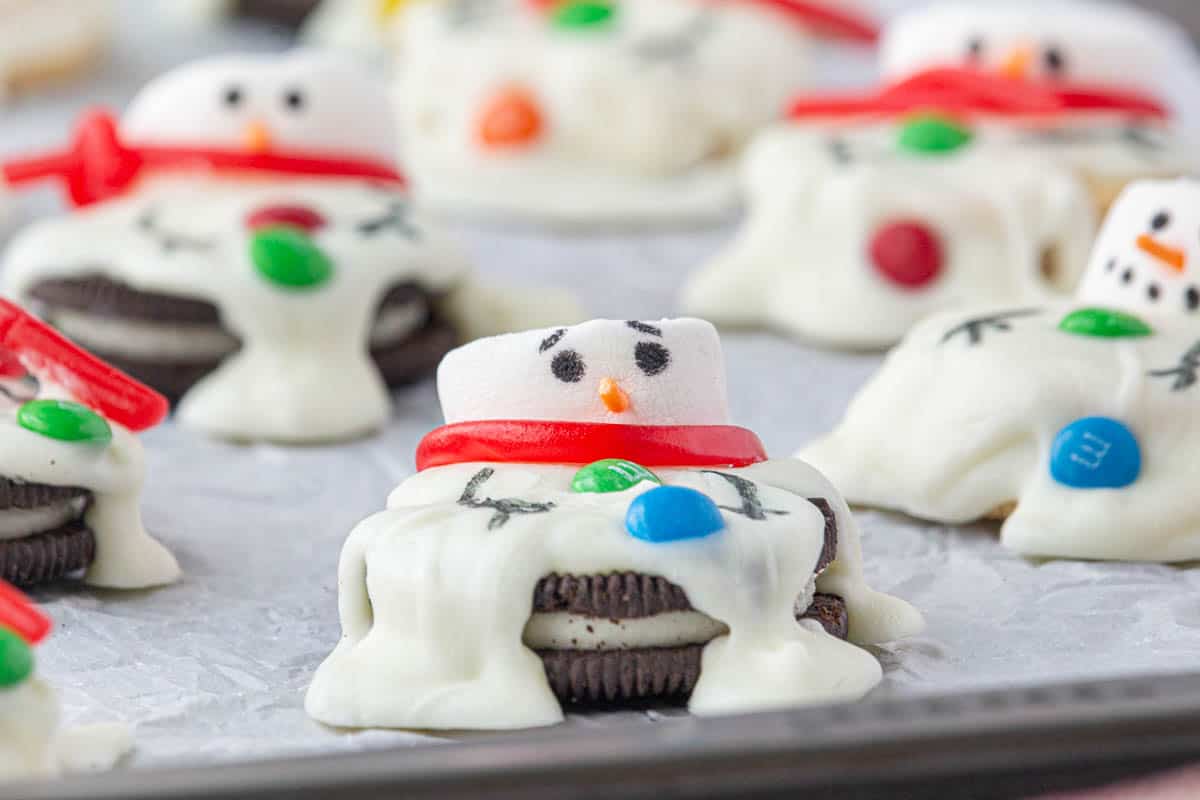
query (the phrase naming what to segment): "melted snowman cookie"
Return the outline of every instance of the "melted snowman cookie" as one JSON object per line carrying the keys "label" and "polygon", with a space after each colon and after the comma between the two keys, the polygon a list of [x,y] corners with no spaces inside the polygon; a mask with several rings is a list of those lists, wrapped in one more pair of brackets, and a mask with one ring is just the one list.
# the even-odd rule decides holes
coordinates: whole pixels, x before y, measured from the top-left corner
{"label": "melted snowman cookie", "polygon": [[719,714],[859,698],[881,679],[880,665],[856,646],[919,631],[921,618],[906,603],[870,590],[864,582],[857,528],[844,503],[826,479],[798,461],[768,461],[753,433],[728,424],[723,363],[715,329],[699,320],[600,321],[485,340],[449,353],[439,370],[439,390],[448,422],[417,448],[418,473],[392,492],[387,510],[363,522],[346,541],[338,571],[343,639],[315,675],[305,707],[327,725],[362,727],[511,729],[556,723],[572,703],[617,708],[649,700],[684,702],[697,714]]}
{"label": "melted snowman cookie", "polygon": [[800,6],[744,0],[720,3],[691,0],[577,0],[556,4],[508,0],[456,0],[414,6],[406,11],[401,28],[399,112],[406,155],[423,202],[451,212],[569,224],[656,223],[720,217],[738,204],[732,166],[751,133],[777,117],[785,102],[808,78],[812,18],[840,24],[843,35],[871,39],[872,28],[851,13],[818,3]]}
{"label": "melted snowman cookie", "polygon": [[1193,464],[1194,406],[1200,369],[1200,245],[1200,187],[1193,181],[1136,183],[1119,199],[1098,241],[1076,301],[1029,308],[980,309],[936,316],[916,327],[851,405],[843,422],[832,434],[801,452],[842,487],[850,501],[902,510],[922,518],[951,523],[967,522],[1000,512],[1008,515],[1001,533],[1003,544],[1028,556],[1178,562],[1200,557],[1200,520],[1184,484]]}
{"label": "melted snowman cookie", "polygon": [[10,182],[62,177],[80,210],[67,217],[34,225],[16,238],[5,257],[4,290],[25,302],[37,302],[49,319],[79,341],[178,399],[181,420],[221,437],[295,442],[335,440],[369,433],[385,421],[390,406],[386,388],[428,375],[445,352],[461,341],[534,318],[571,319],[572,303],[535,292],[513,297],[474,285],[462,253],[415,213],[393,160],[395,145],[384,88],[359,68],[327,55],[298,54],[285,57],[224,57],[189,65],[154,81],[136,98],[118,126],[105,117],[91,117],[81,127],[74,150],[5,165]]}
{"label": "melted snowman cookie", "polygon": [[978,302],[1040,303],[1072,289],[1082,272],[1096,226],[1084,187],[1069,173],[1043,158],[995,144],[969,127],[935,114],[898,123],[846,130],[816,130],[811,126],[787,125],[762,136],[749,151],[743,180],[751,202],[751,216],[734,242],[686,285],[682,304],[688,312],[727,325],[768,325],[811,340],[842,346],[875,347],[893,344],[915,323],[932,312]]}

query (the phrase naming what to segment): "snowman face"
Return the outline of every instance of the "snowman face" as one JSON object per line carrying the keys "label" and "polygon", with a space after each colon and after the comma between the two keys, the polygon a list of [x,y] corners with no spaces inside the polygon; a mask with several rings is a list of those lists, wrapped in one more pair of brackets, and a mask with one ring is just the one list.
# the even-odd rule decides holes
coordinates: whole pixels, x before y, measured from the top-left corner
{"label": "snowman face", "polygon": [[[783,23],[751,2],[723,4],[688,0],[627,0],[611,4],[612,14],[599,19],[538,9],[526,0],[461,0],[416,6],[406,13],[403,29],[400,121],[413,158],[454,168],[554,161],[611,167],[632,174],[663,174],[729,155],[757,128],[774,117],[803,82],[807,61],[804,32],[799,25]],[[744,41],[757,42],[752,55],[744,47]]]}
{"label": "snowman face", "polygon": [[164,75],[148,84],[131,104],[120,124],[125,137],[141,144],[201,147],[245,152],[329,154],[391,164],[395,159],[396,139],[389,112],[389,98],[385,86],[363,70],[334,56],[302,52],[286,56],[227,56],[192,63]]}
{"label": "snowman face", "polygon": [[899,18],[885,33],[881,58],[885,77],[896,80],[930,68],[950,66],[973,67],[1012,78],[1046,80],[1135,91],[1153,97],[1162,96],[1171,77],[1171,61],[1186,46],[1184,38],[1169,23],[1149,13],[1118,3],[1101,3],[1079,0],[1040,2],[969,3],[945,4],[912,12]]}
{"label": "snowman face", "polygon": [[715,327],[699,319],[681,319],[652,322],[596,320],[568,328],[546,329],[483,339],[447,354],[438,371],[439,394],[447,423],[489,419],[546,420],[644,425],[723,425],[729,422],[723,356]]}
{"label": "snowman face", "polygon": [[1113,207],[1097,242],[1079,297],[1086,302],[1150,312],[1200,315],[1200,182],[1193,180],[1140,182],[1128,188]]}

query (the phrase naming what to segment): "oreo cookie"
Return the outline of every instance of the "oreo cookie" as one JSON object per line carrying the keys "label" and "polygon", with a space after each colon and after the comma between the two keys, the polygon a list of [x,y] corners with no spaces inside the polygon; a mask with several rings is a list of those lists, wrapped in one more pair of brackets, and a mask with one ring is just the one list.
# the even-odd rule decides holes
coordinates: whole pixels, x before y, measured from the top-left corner
{"label": "oreo cookie", "polygon": [[[653,702],[686,703],[700,676],[703,649],[708,642],[727,631],[721,624],[694,609],[684,589],[662,577],[631,572],[596,575],[545,575],[533,591],[531,624],[526,631],[526,642],[542,660],[550,687],[561,702],[573,705],[624,705]],[[846,640],[849,626],[846,602],[836,595],[817,593],[807,606],[796,605],[796,620],[815,620],[831,635]],[[814,575],[818,575],[834,560],[837,550],[837,524],[833,510],[825,500],[810,500],[825,515],[825,542]],[[534,623],[547,621],[538,615],[560,615],[574,630],[552,637],[554,646],[546,646],[549,626],[535,628]],[[696,641],[651,641],[663,637]]]}
{"label": "oreo cookie", "polygon": [[0,580],[23,587],[50,582],[79,572],[89,567],[95,559],[96,545],[94,533],[82,520],[92,498],[90,491],[76,487],[62,487],[22,482],[0,477],[0,526],[7,535],[0,540]]}
{"label": "oreo cookie", "polygon": [[[140,290],[97,273],[77,278],[44,279],[31,288],[30,297],[39,304],[44,317],[71,338],[106,361],[176,401],[242,346],[235,335],[222,325],[219,308],[206,300]],[[432,373],[443,356],[459,343],[456,329],[437,312],[437,296],[410,282],[391,287],[379,301],[371,336],[370,353],[388,387],[399,387]]]}

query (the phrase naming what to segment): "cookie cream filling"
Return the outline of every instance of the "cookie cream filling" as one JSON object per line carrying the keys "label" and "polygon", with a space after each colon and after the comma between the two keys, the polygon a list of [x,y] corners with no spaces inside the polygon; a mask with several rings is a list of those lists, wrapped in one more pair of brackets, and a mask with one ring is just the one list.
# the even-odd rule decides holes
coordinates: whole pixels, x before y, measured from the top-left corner
{"label": "cookie cream filling", "polygon": [[591,617],[563,612],[539,613],[532,615],[524,630],[523,641],[529,648],[564,650],[601,650],[670,647],[692,644],[703,644],[730,632],[726,625],[700,612],[666,612],[649,617],[633,619],[612,619]]}
{"label": "cookie cream filling", "polygon": [[86,496],[63,501],[34,509],[25,509],[13,508],[0,510],[0,540],[11,540],[58,529],[83,515],[90,501]]}
{"label": "cookie cream filling", "polygon": [[181,362],[206,362],[220,359],[236,351],[239,346],[238,340],[218,326],[209,324],[168,323],[101,316],[59,307],[46,314],[50,321],[66,335],[88,348],[111,355],[135,359],[160,359]]}
{"label": "cookie cream filling", "polygon": [[59,728],[60,716],[58,699],[52,688],[40,679],[30,678],[16,687],[0,690],[0,782],[36,778],[51,778],[63,773],[92,772],[111,768],[133,749],[133,734],[128,726],[120,724],[101,724],[63,730]]}

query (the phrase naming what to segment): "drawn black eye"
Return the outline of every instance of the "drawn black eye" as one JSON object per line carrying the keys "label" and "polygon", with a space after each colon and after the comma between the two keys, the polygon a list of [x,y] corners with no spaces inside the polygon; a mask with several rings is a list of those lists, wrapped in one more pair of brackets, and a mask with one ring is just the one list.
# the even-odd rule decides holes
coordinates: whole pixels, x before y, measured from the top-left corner
{"label": "drawn black eye", "polygon": [[583,379],[585,372],[585,366],[581,356],[574,350],[565,350],[555,355],[551,364],[551,370],[558,380],[568,383],[576,383]]}
{"label": "drawn black eye", "polygon": [[666,370],[670,362],[670,352],[660,344],[652,342],[639,342],[635,348],[635,361],[640,370],[647,376],[655,376]]}
{"label": "drawn black eye", "polygon": [[983,57],[985,46],[982,37],[974,37],[968,41],[967,50],[967,57],[969,62],[977,62]]}
{"label": "drawn black eye", "polygon": [[1171,217],[1168,212],[1162,211],[1155,215],[1151,222],[1151,227],[1153,231],[1158,232],[1163,230],[1168,227],[1171,221]]}
{"label": "drawn black eye", "polygon": [[1185,294],[1185,301],[1188,311],[1195,311],[1200,308],[1200,289],[1194,286],[1188,288]]}
{"label": "drawn black eye", "polygon": [[222,96],[222,101],[227,107],[236,108],[240,106],[244,99],[244,92],[239,86],[231,86],[226,88]]}
{"label": "drawn black eye", "polygon": [[303,92],[297,89],[293,89],[286,92],[283,97],[284,104],[289,111],[300,111],[306,106],[306,98]]}
{"label": "drawn black eye", "polygon": [[1066,58],[1063,52],[1057,47],[1052,47],[1047,48],[1044,54],[1043,59],[1045,67],[1048,73],[1053,76],[1060,76],[1067,70]]}

